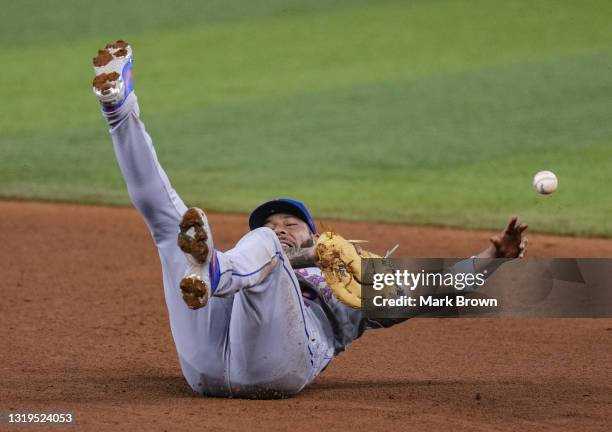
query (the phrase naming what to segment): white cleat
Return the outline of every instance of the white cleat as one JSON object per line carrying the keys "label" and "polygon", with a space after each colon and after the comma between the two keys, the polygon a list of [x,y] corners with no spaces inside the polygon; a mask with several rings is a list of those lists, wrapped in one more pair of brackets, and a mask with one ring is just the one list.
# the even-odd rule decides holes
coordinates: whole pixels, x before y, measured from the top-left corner
{"label": "white cleat", "polygon": [[190,208],[185,212],[179,225],[178,245],[184,253],[189,264],[188,268],[180,283],[183,299],[189,308],[198,309],[205,306],[216,288],[219,278],[219,267],[212,239],[212,234],[205,214],[200,208]]}
{"label": "white cleat", "polygon": [[119,109],[127,97],[133,90],[132,67],[132,50],[129,44],[122,40],[117,40],[116,42],[107,44],[105,48],[99,50],[97,56],[93,58],[93,64],[95,76],[93,83],[93,92],[102,105],[105,112],[111,113]]}

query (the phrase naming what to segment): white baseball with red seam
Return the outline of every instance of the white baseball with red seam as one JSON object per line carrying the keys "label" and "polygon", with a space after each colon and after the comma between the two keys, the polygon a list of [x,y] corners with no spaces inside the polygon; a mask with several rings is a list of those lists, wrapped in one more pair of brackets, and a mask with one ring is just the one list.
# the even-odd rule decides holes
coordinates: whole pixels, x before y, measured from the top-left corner
{"label": "white baseball with red seam", "polygon": [[535,174],[533,181],[533,185],[537,192],[541,194],[550,194],[556,191],[558,186],[558,180],[555,174],[550,171],[544,170]]}

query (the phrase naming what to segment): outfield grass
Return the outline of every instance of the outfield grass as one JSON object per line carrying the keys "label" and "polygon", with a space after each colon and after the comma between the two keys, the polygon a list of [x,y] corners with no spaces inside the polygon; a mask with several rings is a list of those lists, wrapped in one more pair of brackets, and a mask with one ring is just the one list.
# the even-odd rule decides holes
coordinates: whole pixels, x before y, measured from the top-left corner
{"label": "outfield grass", "polygon": [[[511,212],[523,215],[534,231],[582,235],[612,236],[612,204],[607,196],[612,174],[612,26],[612,3],[605,1],[325,1],[207,2],[205,6],[157,1],[143,2],[106,2],[96,6],[73,1],[51,11],[45,2],[11,2],[0,19],[0,34],[5,42],[0,50],[0,96],[5,103],[0,122],[0,196],[113,204],[129,203],[106,130],[90,90],[90,60],[97,48],[112,38],[124,37],[134,45],[136,86],[142,113],[161,160],[178,191],[189,204],[220,211],[246,212],[263,200],[283,195],[303,199],[318,217],[475,227],[499,227]],[[551,196],[539,196],[531,189],[532,174],[541,169],[555,170],[560,180],[560,190]],[[112,30],[100,19],[116,3],[122,12],[113,16]]]}

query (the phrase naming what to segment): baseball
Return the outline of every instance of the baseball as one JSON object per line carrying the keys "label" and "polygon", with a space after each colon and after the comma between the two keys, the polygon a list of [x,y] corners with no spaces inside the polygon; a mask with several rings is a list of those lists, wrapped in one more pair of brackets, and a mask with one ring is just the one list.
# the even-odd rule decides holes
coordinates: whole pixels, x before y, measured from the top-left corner
{"label": "baseball", "polygon": [[533,185],[537,192],[541,194],[551,194],[557,190],[558,185],[558,181],[556,176],[553,172],[544,170],[539,172],[535,174],[533,181]]}

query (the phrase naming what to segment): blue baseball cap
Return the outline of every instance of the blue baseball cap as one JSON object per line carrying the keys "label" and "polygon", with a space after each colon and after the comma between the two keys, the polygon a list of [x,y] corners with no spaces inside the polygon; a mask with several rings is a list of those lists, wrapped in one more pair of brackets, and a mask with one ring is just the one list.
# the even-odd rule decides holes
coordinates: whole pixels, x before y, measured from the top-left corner
{"label": "blue baseball cap", "polygon": [[253,210],[249,218],[249,226],[251,230],[264,226],[266,220],[270,215],[278,213],[286,213],[297,217],[307,223],[313,235],[317,233],[316,225],[305,205],[299,201],[286,198],[279,198],[264,203]]}

